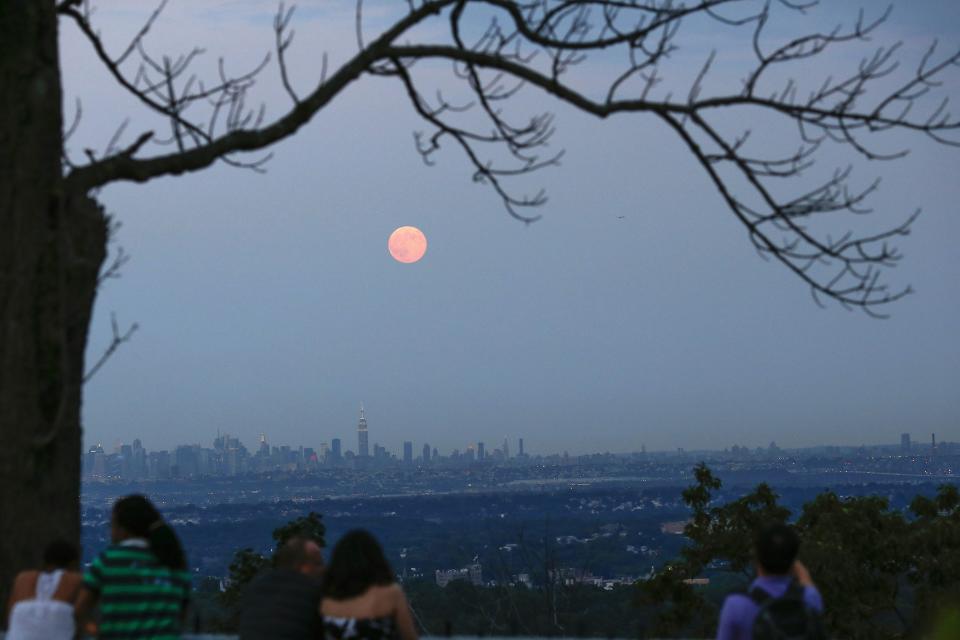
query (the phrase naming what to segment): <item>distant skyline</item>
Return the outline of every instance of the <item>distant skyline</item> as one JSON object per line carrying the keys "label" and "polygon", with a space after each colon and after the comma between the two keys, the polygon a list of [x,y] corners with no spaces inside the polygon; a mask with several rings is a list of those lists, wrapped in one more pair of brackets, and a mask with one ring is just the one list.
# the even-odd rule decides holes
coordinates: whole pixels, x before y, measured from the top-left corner
{"label": "distant skyline", "polygon": [[[706,176],[673,134],[654,117],[588,118],[530,90],[519,94],[517,105],[556,112],[555,147],[567,149],[562,164],[524,179],[523,190],[549,192],[542,220],[526,227],[509,217],[490,188],[475,183],[460,151],[448,144],[428,168],[415,152],[411,132],[423,129],[395,79],[363,77],[292,139],[277,146],[265,176],[226,167],[145,184],[111,184],[99,196],[120,227],[115,242],[132,256],[119,279],[107,280],[99,292],[87,358],[95,362],[110,339],[110,313],[141,328],[84,388],[84,447],[139,436],[151,450],[211,439],[218,429],[253,444],[261,431],[277,442],[314,446],[338,436],[355,451],[359,404],[367,409],[371,440],[399,453],[404,439],[450,451],[482,438],[490,446],[523,435],[529,452],[610,452],[763,446],[774,440],[782,447],[897,442],[902,432],[960,441],[960,250],[959,151],[913,138],[911,155],[892,164],[853,160],[857,186],[883,177],[867,230],[897,223],[919,206],[924,210],[909,236],[897,240],[905,257],[889,279],[916,288],[883,322],[830,305],[820,310],[800,281],[780,265],[762,261]],[[273,1],[185,2],[174,0],[150,33],[147,44],[171,56],[197,45],[208,48],[197,68],[215,73],[218,56],[241,69],[271,49]],[[80,159],[83,147],[101,149],[127,116],[127,138],[160,125],[117,89],[71,23],[60,26],[66,121],[72,118],[75,97],[82,100],[83,118],[68,147]],[[905,69],[917,63],[931,40],[939,37],[942,53],[960,47],[960,3],[901,1],[872,43],[847,45],[829,64],[854,66],[880,44],[902,40]],[[352,2],[298,6],[290,61],[293,84],[306,88],[318,76],[320,46],[329,51],[331,68],[354,51]],[[713,45],[733,60],[750,49],[748,31],[681,29],[677,68],[697,69]],[[122,50],[153,5],[98,1],[94,21],[111,50]],[[773,25],[778,38],[856,19],[856,5],[827,3],[803,18]],[[386,251],[390,232],[407,224],[424,230],[430,249],[416,264],[399,264]],[[273,64],[250,100],[266,100],[269,117],[287,107]],[[851,160],[840,150],[811,171],[816,179]],[[386,19],[390,3],[371,2],[369,32]],[[957,111],[960,95],[956,69],[945,86]],[[730,74],[719,59],[714,82],[738,82],[742,74]]]}
{"label": "distant skyline", "polygon": [[[529,441],[523,434],[507,435],[499,438],[480,435],[444,450],[429,442],[403,439],[397,449],[387,445],[373,437],[367,445],[384,446],[388,453],[402,459],[405,444],[411,442],[414,456],[418,455],[424,445],[429,445],[431,449],[438,449],[440,454],[445,456],[458,449],[463,454],[468,448],[484,445],[488,453],[503,447],[504,439],[508,443],[509,457],[515,457],[520,449],[519,442],[524,441],[523,451],[529,456],[549,456],[567,453],[571,455],[649,453],[675,453],[679,448],[689,453],[701,451],[722,451],[736,446],[745,447],[751,450],[766,449],[773,443],[780,449],[802,449],[824,447],[856,448],[861,446],[870,447],[903,447],[903,433],[909,434],[909,443],[914,453],[921,454],[931,448],[933,435],[937,444],[954,444],[935,433],[922,434],[904,432],[889,441],[854,442],[838,444],[813,444],[796,447],[782,446],[774,440],[763,443],[732,442],[720,447],[679,446],[669,449],[651,449],[642,443],[637,449],[621,451],[597,450],[586,450],[580,451],[541,449],[534,444],[533,450]],[[351,432],[326,434],[323,438],[306,441],[289,441],[272,438],[269,432],[264,431],[257,434],[254,440],[248,441],[241,437],[240,442],[254,453],[264,440],[270,447],[302,447],[320,451],[323,445],[330,447],[333,440],[339,440],[343,454],[350,452],[361,456],[360,432],[356,424]],[[220,430],[212,433],[208,437],[176,443],[170,447],[151,447],[144,437],[134,434],[129,434],[110,443],[97,441],[88,443],[87,450],[100,444],[107,452],[138,439],[147,450],[172,450],[176,447],[197,445],[208,447],[222,436],[238,437],[233,433]],[[364,433],[370,435],[369,424],[364,416]]]}

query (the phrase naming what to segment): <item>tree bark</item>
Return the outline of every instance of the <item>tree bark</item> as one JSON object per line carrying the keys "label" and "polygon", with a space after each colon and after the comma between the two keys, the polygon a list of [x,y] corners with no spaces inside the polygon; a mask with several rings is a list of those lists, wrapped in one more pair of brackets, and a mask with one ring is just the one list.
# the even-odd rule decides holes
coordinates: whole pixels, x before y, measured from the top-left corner
{"label": "tree bark", "polygon": [[105,256],[108,223],[101,207],[88,195],[64,192],[62,174],[62,117],[55,3],[51,0],[6,0],[0,3],[0,439],[0,601],[4,606],[13,576],[20,570],[38,565],[44,544],[58,537],[79,543],[80,523],[79,505],[81,438],[80,415],[84,352],[99,271]]}

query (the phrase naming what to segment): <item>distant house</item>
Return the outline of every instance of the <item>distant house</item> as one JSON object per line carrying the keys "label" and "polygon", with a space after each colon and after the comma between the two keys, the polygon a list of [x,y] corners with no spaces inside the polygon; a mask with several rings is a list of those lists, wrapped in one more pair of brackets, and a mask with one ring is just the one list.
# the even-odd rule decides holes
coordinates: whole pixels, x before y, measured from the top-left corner
{"label": "distant house", "polygon": [[674,521],[662,523],[660,526],[661,532],[665,534],[669,534],[682,535],[687,524],[692,521],[688,519],[683,521]]}
{"label": "distant house", "polygon": [[461,569],[436,570],[435,577],[437,585],[444,589],[451,581],[458,580],[468,581],[477,586],[483,586],[482,572],[482,568],[479,563],[475,563]]}

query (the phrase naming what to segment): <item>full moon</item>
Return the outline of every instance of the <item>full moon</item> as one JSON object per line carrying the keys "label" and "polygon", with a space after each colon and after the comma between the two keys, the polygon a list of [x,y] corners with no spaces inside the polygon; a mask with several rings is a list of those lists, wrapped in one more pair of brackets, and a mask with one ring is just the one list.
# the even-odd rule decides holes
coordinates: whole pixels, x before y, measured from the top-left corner
{"label": "full moon", "polygon": [[393,231],[388,240],[388,250],[394,259],[402,263],[414,263],[420,260],[426,252],[427,246],[427,239],[421,230],[412,226],[402,226]]}

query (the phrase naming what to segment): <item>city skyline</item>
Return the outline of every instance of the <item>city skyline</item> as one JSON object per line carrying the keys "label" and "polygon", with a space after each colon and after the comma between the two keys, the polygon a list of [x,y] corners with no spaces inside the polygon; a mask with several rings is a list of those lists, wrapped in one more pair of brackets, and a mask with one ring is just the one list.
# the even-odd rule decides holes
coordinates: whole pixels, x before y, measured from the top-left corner
{"label": "city skyline", "polygon": [[[737,442],[718,449],[709,448],[683,447],[671,449],[649,449],[642,443],[639,449],[621,451],[595,450],[585,451],[551,450],[535,451],[532,455],[526,450],[523,436],[514,436],[513,441],[518,445],[515,457],[510,455],[510,438],[505,436],[500,446],[493,450],[502,453],[507,460],[516,457],[547,457],[567,454],[574,456],[604,454],[625,455],[641,453],[660,454],[711,452],[719,452],[740,449],[747,451],[763,451],[773,449],[780,451],[796,451],[823,448],[855,449],[861,447],[899,447],[900,453],[923,455],[936,450],[938,442],[936,432],[925,434],[913,432],[902,432],[888,441],[873,441],[838,445],[818,444],[801,447],[780,446],[775,441],[759,444]],[[308,450],[317,452],[321,460],[326,452],[336,459],[374,457],[362,455],[359,445],[356,450],[342,447],[342,438],[336,437],[297,443],[271,440],[264,431],[257,436],[258,450],[285,449],[291,451]],[[472,449],[475,453],[486,448],[486,440],[469,440],[451,449],[442,450],[428,442],[419,443],[412,440],[404,440],[395,448],[382,445],[375,439],[374,446],[383,450],[394,459],[406,461],[407,444],[413,460],[428,460],[438,454],[445,457],[453,453],[463,454]],[[142,448],[152,450],[172,451],[180,447],[205,447],[204,441],[180,442],[167,447],[144,447],[142,438],[137,436],[129,444],[120,439],[112,444],[113,453],[119,453],[123,447]],[[223,439],[232,440],[243,446],[243,437],[218,430],[213,440],[214,446]],[[98,448],[103,451],[108,450],[101,441],[84,448],[88,452]],[[946,446],[956,446],[956,442],[941,438],[939,443]],[[421,453],[417,453],[417,445],[422,445]]]}
{"label": "city skyline", "polygon": [[[889,275],[891,282],[917,291],[889,308],[892,318],[881,322],[833,305],[821,310],[795,275],[759,257],[696,160],[661,122],[641,115],[596,121],[530,90],[517,94],[516,114],[555,112],[557,150],[566,149],[562,166],[551,167],[518,186],[534,194],[543,186],[550,197],[539,221],[527,227],[510,218],[488,187],[474,183],[461,155],[446,146],[432,168],[422,165],[410,134],[423,128],[399,83],[374,77],[355,84],[295,137],[278,145],[264,176],[219,165],[206,172],[139,185],[113,184],[100,197],[120,226],[114,238],[132,259],[100,288],[86,360],[95,362],[111,340],[110,313],[123,328],[136,321],[141,328],[84,387],[84,443],[115,440],[133,427],[171,444],[212,425],[252,439],[264,429],[282,432],[284,441],[305,441],[322,428],[335,430],[354,448],[355,410],[361,400],[372,410],[379,441],[397,449],[404,440],[427,441],[447,450],[481,432],[489,444],[515,432],[562,450],[670,450],[693,440],[716,449],[733,442],[796,446],[891,440],[907,429],[960,440],[960,304],[957,295],[960,183],[954,179],[957,152],[920,139],[882,138],[883,149],[903,141],[912,153],[895,163],[867,163],[828,145],[818,164],[788,187],[798,191],[852,162],[855,187],[883,180],[871,203],[878,213],[851,222],[881,228],[923,208],[909,235],[896,240],[905,257]],[[171,3],[149,32],[149,43],[172,53],[208,42],[211,29],[226,34],[196,63],[212,73],[221,54],[233,69],[254,66],[273,45],[272,5],[252,0],[233,4]],[[125,139],[155,126],[105,73],[76,29],[64,27],[61,40],[66,106],[82,98],[84,114],[70,150],[101,149],[126,117],[133,115]],[[678,51],[659,91],[685,93],[712,46],[720,47],[705,89],[742,84],[741,53],[749,58],[750,30],[690,23],[678,35]],[[960,4],[921,0],[896,3],[891,19],[873,36],[876,45],[902,41],[903,71],[908,73],[936,37],[949,49],[960,42]],[[316,41],[329,49],[331,70],[354,51],[352,2],[296,13],[297,43],[287,52],[292,84],[305,88],[315,81]],[[832,5],[771,19],[766,46],[798,34],[855,22],[856,8]],[[122,50],[150,11],[102,1],[94,18],[111,51]],[[399,264],[387,253],[387,236],[400,225],[416,225],[430,238],[430,250],[417,264]],[[854,69],[875,44],[849,43],[818,58],[821,67]],[[267,102],[268,117],[285,109],[287,96],[273,72],[248,99]],[[370,36],[390,20],[390,3],[381,3],[365,25]],[[960,101],[960,84],[948,76],[941,91]],[[758,133],[750,140],[784,141],[781,132]],[[438,88],[454,90],[454,80],[438,72]],[[585,71],[605,71],[602,57]]]}

